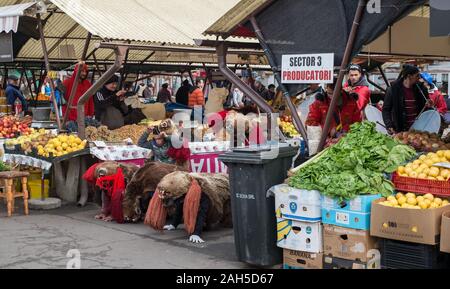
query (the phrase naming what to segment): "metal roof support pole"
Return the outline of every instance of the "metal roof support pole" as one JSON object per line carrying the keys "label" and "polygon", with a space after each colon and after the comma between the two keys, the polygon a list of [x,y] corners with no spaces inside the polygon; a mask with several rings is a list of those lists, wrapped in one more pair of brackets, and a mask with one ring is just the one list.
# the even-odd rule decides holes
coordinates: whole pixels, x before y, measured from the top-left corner
{"label": "metal roof support pole", "polygon": [[33,98],[33,99],[35,102],[36,104],[38,94],[39,94],[37,82],[36,75],[36,71],[34,70],[32,70],[32,75],[33,83],[35,90],[36,98]]}
{"label": "metal roof support pole", "polygon": [[[37,13],[38,24],[43,52],[47,73],[50,72],[50,66],[49,57],[45,40],[45,37],[42,22],[41,15]],[[53,105],[56,117],[58,128],[60,130],[62,129],[61,122],[59,115],[59,112],[57,103],[55,95],[55,88],[54,83],[50,78],[50,88],[52,100]]]}
{"label": "metal roof support pole", "polygon": [[115,62],[90,88],[81,96],[78,102],[77,108],[78,116],[77,114],[78,131],[79,137],[83,139],[85,138],[85,103],[118,71],[122,68],[126,53],[128,50],[128,48],[119,46],[115,50],[116,57]]}
{"label": "metal roof support pole", "polygon": [[24,66],[22,67],[23,69],[24,74],[28,87],[31,97],[31,99],[33,99],[33,95],[32,88],[30,80],[27,75],[27,71],[25,67]]}
{"label": "metal roof support pole", "polygon": [[378,65],[378,68],[384,81],[385,82],[387,87],[389,88],[391,86],[388,80],[384,71],[383,70],[381,65]]}
{"label": "metal roof support pole", "polygon": [[283,92],[284,97],[293,117],[294,123],[298,132],[302,135],[302,137],[307,144],[307,135],[306,130],[292,101],[290,95],[288,91],[281,81],[281,77],[276,65],[275,58],[270,48],[267,43],[257,22],[255,17],[253,16],[250,20],[255,31],[255,33],[267,57],[275,77],[277,81]]}
{"label": "metal roof support pole", "polygon": [[356,38],[360,22],[367,4],[367,0],[359,0],[358,6],[353,23],[344,54],[341,65],[340,70],[337,81],[334,91],[332,99],[329,107],[324,126],[322,136],[319,144],[318,151],[319,152],[323,150],[326,140],[330,131],[331,122],[333,118],[333,114],[337,105],[338,101],[341,96],[342,85],[343,81],[353,48],[355,39]]}
{"label": "metal roof support pole", "polygon": [[369,84],[373,85],[375,87],[380,90],[384,92],[386,92],[386,89],[385,89],[371,80],[370,77],[369,73],[366,73],[366,78]]}
{"label": "metal roof support pole", "polygon": [[[267,113],[268,117],[268,124],[267,126],[269,130],[268,136],[270,141],[271,135],[271,124],[273,120],[273,110],[271,106],[255,91],[249,86],[240,79],[227,65],[226,61],[227,49],[226,45],[223,43],[216,47],[218,59],[219,69],[226,78],[231,82],[255,103],[263,112]],[[283,138],[282,134],[279,136]]]}
{"label": "metal roof support pole", "polygon": [[[78,86],[81,75],[82,68],[81,70],[79,65],[75,78],[75,80],[73,85],[68,99],[66,112],[65,112],[62,124],[63,128],[64,127],[70,112],[73,108],[72,105]],[[88,50],[92,35],[90,31],[87,36],[81,59],[80,63],[86,60],[87,49]]]}
{"label": "metal roof support pole", "polygon": [[4,89],[6,89],[6,87],[8,83],[7,81],[8,77],[8,68],[6,67],[6,63],[4,66],[5,75],[4,73],[3,84]]}

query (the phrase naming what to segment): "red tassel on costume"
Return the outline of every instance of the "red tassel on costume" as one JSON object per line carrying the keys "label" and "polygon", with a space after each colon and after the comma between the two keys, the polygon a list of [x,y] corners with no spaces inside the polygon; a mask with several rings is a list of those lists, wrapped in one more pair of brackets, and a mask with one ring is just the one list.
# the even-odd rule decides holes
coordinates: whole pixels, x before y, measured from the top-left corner
{"label": "red tassel on costume", "polygon": [[123,193],[125,189],[125,181],[123,173],[121,168],[118,168],[116,174],[108,176],[101,177],[97,179],[96,184],[99,188],[108,192],[108,196],[111,197],[111,214],[114,220],[119,223],[124,223],[122,204],[123,197]]}
{"label": "red tassel on costume", "polygon": [[163,203],[159,196],[159,189],[156,189],[156,190],[152,198],[149,203],[149,205],[144,222],[147,225],[158,231],[162,231],[166,221],[167,215],[167,211],[165,207],[164,208]]}
{"label": "red tassel on costume", "polygon": [[191,185],[187,194],[184,201],[183,210],[183,214],[185,229],[188,233],[188,234],[192,234],[195,230],[198,212],[199,211],[201,195],[202,191],[200,186],[197,181],[193,178]]}

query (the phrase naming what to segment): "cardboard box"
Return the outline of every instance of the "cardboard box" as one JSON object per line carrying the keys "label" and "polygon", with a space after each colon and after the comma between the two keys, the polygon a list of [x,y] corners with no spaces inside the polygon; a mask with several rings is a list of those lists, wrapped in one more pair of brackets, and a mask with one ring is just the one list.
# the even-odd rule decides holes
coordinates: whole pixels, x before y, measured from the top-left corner
{"label": "cardboard box", "polygon": [[450,211],[450,206],[433,209],[422,210],[412,209],[396,208],[384,206],[378,203],[385,201],[385,198],[373,201],[372,206],[371,224],[370,233],[373,236],[396,240],[432,245],[439,243],[440,239],[441,222],[443,213]]}
{"label": "cardboard box", "polygon": [[283,249],[283,268],[288,269],[323,269],[323,253],[313,253],[291,250]]}
{"label": "cardboard box", "polygon": [[296,221],[287,219],[277,218],[277,246],[284,249],[288,249],[292,250],[308,252],[313,253],[319,253],[323,252],[323,247],[322,224],[319,222],[313,223]]}
{"label": "cardboard box", "polygon": [[336,257],[348,260],[354,260],[362,262],[366,262],[372,258],[373,258],[373,250],[379,250],[379,244],[378,239],[370,236],[369,231],[351,229],[330,225],[324,225],[323,228],[324,250],[324,255],[329,256]]}
{"label": "cardboard box", "polygon": [[442,217],[441,230],[440,249],[443,252],[450,253],[450,212],[445,212]]}
{"label": "cardboard box", "polygon": [[344,201],[340,201],[335,198],[335,199],[324,196],[322,203],[322,207],[328,209],[333,209],[361,213],[371,213],[371,203],[376,200],[382,197],[380,193],[377,195],[363,195],[359,196],[352,200]]}
{"label": "cardboard box", "polygon": [[321,221],[321,208],[322,198],[320,192],[316,191],[301,190],[290,187],[285,184],[274,186],[271,190],[275,195],[275,208],[277,217],[280,218],[289,219],[307,222],[317,222]]}
{"label": "cardboard box", "polygon": [[322,220],[323,224],[327,224],[349,228],[361,230],[370,230],[370,213],[362,213],[345,210],[333,209],[322,208]]}
{"label": "cardboard box", "polygon": [[339,258],[327,256],[324,256],[323,269],[367,269],[367,265],[364,263],[356,261],[351,260],[347,260]]}
{"label": "cardboard box", "polygon": [[370,219],[371,205],[372,201],[379,199],[382,195],[363,195],[349,201],[341,201],[327,197],[324,197],[322,203],[322,222],[326,224],[361,230],[370,230]]}

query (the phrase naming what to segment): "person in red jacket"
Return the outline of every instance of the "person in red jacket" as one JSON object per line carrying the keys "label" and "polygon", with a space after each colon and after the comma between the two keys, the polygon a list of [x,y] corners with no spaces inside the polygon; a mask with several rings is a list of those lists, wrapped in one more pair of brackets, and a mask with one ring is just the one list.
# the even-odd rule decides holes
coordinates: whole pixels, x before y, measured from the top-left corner
{"label": "person in red jacket", "polygon": [[445,100],[443,95],[442,94],[433,82],[433,78],[432,77],[429,73],[425,72],[424,72],[420,74],[421,79],[420,80],[428,90],[429,96],[433,103],[434,107],[436,107],[437,111],[442,115],[446,114],[448,112],[448,108]]}
{"label": "person in red jacket", "polygon": [[360,66],[355,64],[351,64],[348,70],[348,81],[344,85],[343,90],[350,96],[356,100],[359,109],[363,114],[366,107],[370,102],[370,98],[371,94],[367,80],[363,74],[363,70]]}
{"label": "person in red jacket", "polygon": [[[64,96],[67,102],[67,103],[63,108],[63,115],[65,114],[68,106],[70,106],[69,110],[68,121],[77,121],[77,107],[78,101],[83,94],[92,86],[89,80],[87,80],[88,74],[88,66],[84,62],[80,62],[80,63],[76,65],[74,72],[71,77],[63,82],[63,84],[66,89],[65,95]],[[85,116],[90,117],[94,116],[94,102],[91,96],[85,104]],[[82,70],[80,75],[80,79],[73,99],[72,104],[69,104],[69,99],[75,80],[80,65]]]}
{"label": "person in red jacket", "polygon": [[[339,137],[340,135],[349,131],[351,124],[362,121],[361,112],[355,99],[343,92],[342,95],[334,112],[331,123],[330,136],[332,138]],[[326,91],[316,94],[316,99],[310,107],[309,113],[306,122],[306,126],[319,126],[324,127],[326,118],[335,86],[335,84],[328,84]]]}

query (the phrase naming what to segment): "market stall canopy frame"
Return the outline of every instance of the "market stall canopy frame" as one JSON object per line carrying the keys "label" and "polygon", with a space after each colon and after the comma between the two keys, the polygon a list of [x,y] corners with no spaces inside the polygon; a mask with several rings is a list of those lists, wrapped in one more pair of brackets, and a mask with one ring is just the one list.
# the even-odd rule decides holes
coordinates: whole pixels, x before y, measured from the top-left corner
{"label": "market stall canopy frame", "polygon": [[[201,33],[218,18],[240,0],[230,0],[220,1],[208,0],[200,1],[190,0],[186,1],[180,0],[163,1],[153,0],[127,0],[125,5],[123,0],[46,0],[48,13],[42,15],[44,23],[44,32],[49,50],[49,57],[53,64],[58,61],[73,61],[80,58],[83,50],[87,34],[91,32],[93,36],[88,51],[88,61],[92,61],[95,44],[104,41],[114,40],[135,44],[156,43],[168,46],[196,46],[194,39],[216,39],[216,37],[205,37]],[[140,64],[157,62],[212,63],[218,63],[215,55],[208,56],[196,54],[158,52],[152,53],[145,51],[130,51],[128,61]],[[42,60],[41,42],[35,40],[31,40],[26,43],[17,56],[15,61],[37,61]],[[98,62],[113,62],[115,58],[111,50],[99,49],[94,53]],[[244,59],[235,54],[229,59],[229,63],[237,63],[264,64],[258,59]],[[0,5],[25,4],[31,0],[2,0]],[[238,38],[238,42],[257,43],[257,41],[248,39],[244,40]],[[66,53],[68,48],[76,53]]]}
{"label": "market stall canopy frame", "polygon": [[[244,8],[245,0],[237,5],[241,7],[234,7],[229,13],[234,13],[241,8],[248,12],[231,15],[230,20],[234,25],[225,25],[224,18],[230,17],[228,13],[220,19],[205,32],[209,34],[219,35],[225,37],[229,35],[235,35],[233,29],[241,27],[248,27],[247,19],[254,14],[270,48],[275,56],[275,61],[278,69],[280,68],[282,55],[287,54],[335,53],[335,63],[341,63],[359,1],[331,0],[318,0],[314,1],[298,0],[258,1],[258,5],[252,6],[253,12]],[[352,57],[356,56],[363,48],[363,46],[372,42],[385,32],[389,27],[428,1],[422,0],[386,0],[382,2],[381,12],[370,13],[365,10],[352,51]]]}

